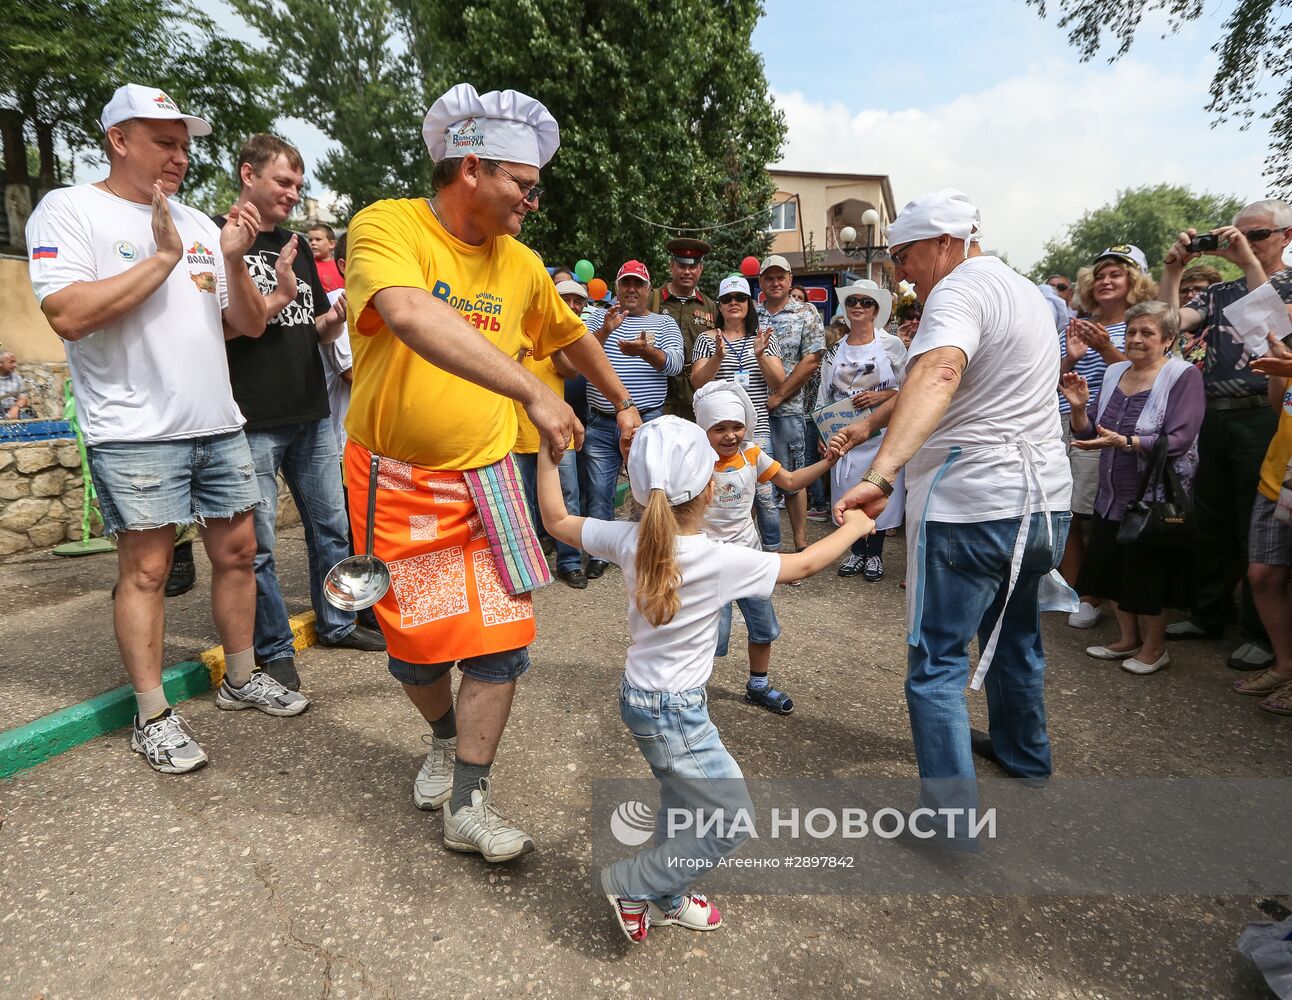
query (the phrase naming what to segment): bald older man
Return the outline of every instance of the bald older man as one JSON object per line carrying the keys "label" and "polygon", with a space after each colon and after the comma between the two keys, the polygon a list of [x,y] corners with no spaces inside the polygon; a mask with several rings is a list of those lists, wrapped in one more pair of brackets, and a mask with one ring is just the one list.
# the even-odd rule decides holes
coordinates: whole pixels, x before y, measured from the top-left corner
{"label": "bald older man", "polygon": [[[877,518],[886,504],[899,471],[906,468],[908,563],[908,672],[906,692],[921,783],[921,808],[956,811],[923,817],[944,845],[976,850],[965,812],[977,806],[973,745],[964,687],[986,685],[991,747],[983,736],[978,749],[1015,777],[1042,783],[1052,772],[1043,696],[1045,662],[1039,626],[1039,589],[1060,560],[1070,521],[1071,478],[1061,434],[1056,395],[1059,365],[1050,310],[1038,288],[998,259],[980,252],[980,214],[962,192],[946,189],[910,202],[890,227],[888,241],[897,279],[910,282],[924,307],[919,331],[911,344],[902,392],[830,442],[843,451],[887,425],[884,441],[859,485],[835,501],[836,516],[856,506]],[[983,653],[970,681],[969,646],[976,636]]]}

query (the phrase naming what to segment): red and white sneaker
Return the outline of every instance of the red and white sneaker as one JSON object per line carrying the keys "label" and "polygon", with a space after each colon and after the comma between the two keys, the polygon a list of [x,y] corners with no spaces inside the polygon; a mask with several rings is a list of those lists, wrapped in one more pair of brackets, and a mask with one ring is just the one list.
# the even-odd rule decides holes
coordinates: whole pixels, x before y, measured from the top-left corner
{"label": "red and white sneaker", "polygon": [[690,930],[701,931],[713,931],[722,925],[722,914],[703,894],[689,894],[675,910],[665,911],[652,901],[649,908],[650,921],[660,925],[678,925]]}
{"label": "red and white sneaker", "polygon": [[618,924],[628,940],[634,943],[642,943],[646,940],[651,923],[650,908],[647,902],[608,895],[606,897],[613,907]]}

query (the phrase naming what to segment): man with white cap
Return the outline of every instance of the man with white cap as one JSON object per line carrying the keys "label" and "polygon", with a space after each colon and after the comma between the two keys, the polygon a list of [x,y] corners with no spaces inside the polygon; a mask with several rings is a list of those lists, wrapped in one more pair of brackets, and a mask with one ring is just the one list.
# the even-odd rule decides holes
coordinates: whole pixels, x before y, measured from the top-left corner
{"label": "man with white cap", "polygon": [[[758,325],[771,327],[775,332],[786,378],[767,400],[774,457],[791,473],[815,461],[815,445],[809,459],[805,407],[813,401],[804,399],[802,389],[819,369],[825,348],[824,329],[820,312],[810,303],[799,301],[790,296],[793,275],[786,257],[773,254],[762,261],[759,282],[765,300],[757,306]],[[806,544],[807,496],[804,490],[785,496],[795,550],[801,550]],[[764,534],[764,544],[780,546],[779,523],[777,518],[776,531]]]}
{"label": "man with white cap", "polygon": [[116,91],[101,115],[110,169],[106,180],[49,192],[27,224],[32,283],[46,318],[65,344],[77,408],[107,534],[115,536],[120,570],[113,615],[118,647],[138,704],[130,745],[163,774],[191,771],[208,761],[192,732],[168,704],[161,681],[164,622],[163,593],[179,525],[198,524],[212,568],[212,614],[224,645],[226,674],[216,698],[220,708],[255,708],[275,716],[299,715],[310,703],[254,668],[253,632],[256,592],[252,563],[256,548],[251,511],[260,501],[241,413],[231,393],[224,344],[226,336],[259,337],[266,327],[267,307],[242,258],[256,238],[260,219],[254,206],[233,206],[222,229],[203,214],[172,200],[187,173],[189,137],[210,135],[209,123],[181,112],[171,97],[156,89],[127,83]]}
{"label": "man with white cap", "polygon": [[[875,518],[884,509],[900,469],[906,469],[908,565],[908,673],[906,691],[925,808],[975,808],[977,800],[971,748],[994,757],[1011,776],[1043,782],[1052,771],[1043,700],[1044,658],[1039,627],[1039,587],[1059,562],[1070,521],[1071,477],[1062,439],[1054,386],[1060,373],[1050,310],[1037,288],[995,257],[981,254],[979,211],[961,191],[946,189],[909,202],[889,228],[888,240],[897,278],[911,283],[924,309],[919,331],[911,345],[903,390],[867,418],[840,433],[837,445],[849,448],[886,423],[885,439],[859,484],[836,501],[835,512],[860,507]],[[970,681],[969,644],[977,635],[982,653],[971,687],[986,685],[991,743],[973,746],[964,689]],[[953,847],[976,848],[965,824],[940,814],[928,824]]]}
{"label": "man with white cap", "polygon": [[[346,279],[354,368],[345,460],[353,536],[366,537],[368,490],[377,494],[374,553],[389,564],[393,584],[375,611],[388,642],[389,669],[433,731],[431,749],[414,783],[414,802],[422,809],[444,808],[444,843],[449,849],[478,852],[490,861],[504,861],[533,849],[528,834],[506,822],[491,802],[489,771],[509,715],[516,679],[531,666],[527,649],[535,633],[530,589],[546,577],[547,569],[531,561],[537,544],[523,507],[523,492],[510,455],[517,438],[516,403],[520,404],[555,461],[583,435],[569,407],[517,359],[525,352],[540,361],[558,351],[613,403],[617,428],[626,445],[640,422],[636,408],[598,343],[562,299],[536,254],[514,239],[541,196],[540,172],[559,147],[559,126],[541,103],[513,90],[480,94],[469,84],[458,84],[437,99],[426,114],[423,134],[434,164],[432,198],[378,201],[356,215],[348,232]],[[450,673],[456,663],[463,672],[455,715]]]}

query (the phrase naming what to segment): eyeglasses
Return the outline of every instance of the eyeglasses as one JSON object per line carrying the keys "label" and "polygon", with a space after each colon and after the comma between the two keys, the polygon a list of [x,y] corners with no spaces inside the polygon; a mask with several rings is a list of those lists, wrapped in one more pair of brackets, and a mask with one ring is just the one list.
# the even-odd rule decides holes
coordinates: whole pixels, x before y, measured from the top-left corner
{"label": "eyeglasses", "polygon": [[909,244],[899,250],[889,249],[889,257],[893,264],[899,267],[903,266],[903,260],[914,244]]}
{"label": "eyeglasses", "polygon": [[1261,242],[1268,238],[1276,232],[1283,231],[1279,229],[1267,228],[1257,229],[1247,231],[1243,234],[1249,243]]}
{"label": "eyeglasses", "polygon": [[744,303],[750,300],[750,296],[740,293],[731,293],[726,295],[719,297],[719,304],[724,305],[735,303]]}
{"label": "eyeglasses", "polygon": [[871,308],[878,309],[877,303],[874,300],[857,296],[850,296],[844,301],[847,308]]}
{"label": "eyeglasses", "polygon": [[524,201],[537,203],[544,193],[544,189],[540,183],[527,184],[523,182],[500,164],[495,164],[495,168],[514,182],[520,191],[521,199]]}
{"label": "eyeglasses", "polygon": [[1055,282],[1050,284],[1051,287],[1060,292],[1067,291],[1071,286],[1065,282]]}

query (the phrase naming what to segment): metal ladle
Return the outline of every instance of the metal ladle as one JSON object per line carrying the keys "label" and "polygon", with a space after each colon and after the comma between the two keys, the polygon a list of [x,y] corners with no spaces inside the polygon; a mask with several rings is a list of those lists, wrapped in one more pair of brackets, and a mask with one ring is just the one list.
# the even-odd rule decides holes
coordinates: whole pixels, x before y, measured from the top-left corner
{"label": "metal ladle", "polygon": [[375,510],[379,457],[373,454],[371,461],[368,493],[365,552],[345,558],[332,567],[325,578],[323,587],[325,599],[336,608],[347,611],[361,611],[376,605],[388,591],[391,581],[390,570],[384,561],[373,555]]}

